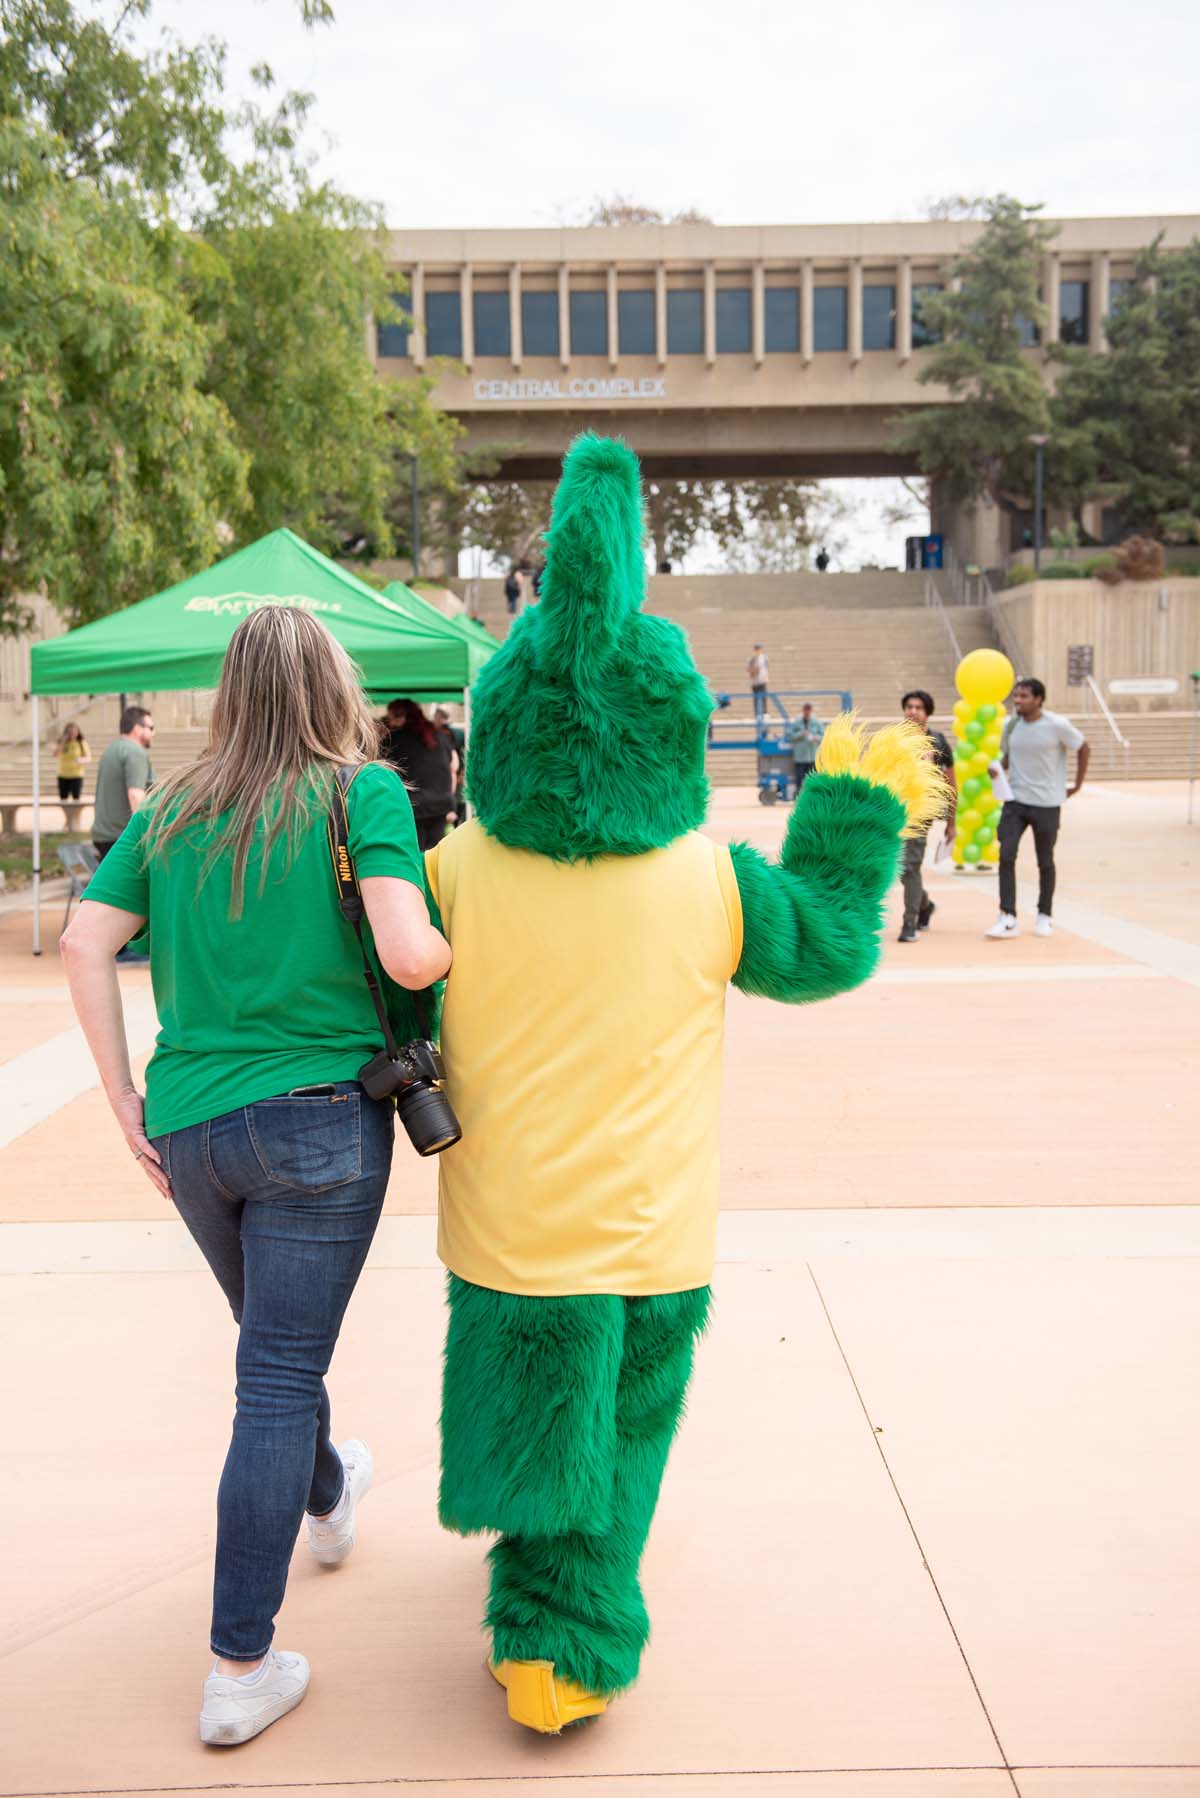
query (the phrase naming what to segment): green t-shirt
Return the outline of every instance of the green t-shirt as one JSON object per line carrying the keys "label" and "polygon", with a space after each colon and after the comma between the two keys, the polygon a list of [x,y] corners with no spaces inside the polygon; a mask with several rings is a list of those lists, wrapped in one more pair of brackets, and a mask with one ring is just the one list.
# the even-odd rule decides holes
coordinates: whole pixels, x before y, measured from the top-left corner
{"label": "green t-shirt", "polygon": [[145,790],[151,785],[152,771],[148,752],[129,737],[118,737],[105,748],[97,768],[92,837],[98,844],[115,843],[129,822],[131,813],[127,792],[130,787]]}
{"label": "green t-shirt", "polygon": [[[232,851],[226,852],[202,880],[207,845],[225,820],[195,825],[144,864],[143,839],[154,800],[139,810],[90,881],[84,898],[148,917],[151,974],[160,1028],[146,1080],[146,1131],[158,1137],[304,1085],[353,1079],[384,1042],[366,983],[355,933],[340,912],[323,811],[315,806],[289,863],[285,836],[276,841],[262,891],[260,851],[253,846],[247,867],[242,916],[230,919]],[[402,878],[427,891],[408,792],[394,768],[372,763],[357,773],[348,795],[349,847],[358,875]],[[399,990],[385,980],[390,1016],[402,1039],[411,1034]]]}

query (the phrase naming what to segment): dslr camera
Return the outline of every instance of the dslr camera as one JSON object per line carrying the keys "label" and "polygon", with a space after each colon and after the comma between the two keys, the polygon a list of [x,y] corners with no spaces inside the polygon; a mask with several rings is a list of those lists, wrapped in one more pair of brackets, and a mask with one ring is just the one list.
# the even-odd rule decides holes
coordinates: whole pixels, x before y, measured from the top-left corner
{"label": "dslr camera", "polygon": [[439,1153],[461,1140],[461,1128],[444,1090],[445,1067],[439,1050],[430,1040],[414,1039],[397,1048],[394,1057],[386,1046],[359,1071],[358,1079],[371,1099],[379,1100],[395,1097],[398,1115],[416,1152],[423,1157]]}

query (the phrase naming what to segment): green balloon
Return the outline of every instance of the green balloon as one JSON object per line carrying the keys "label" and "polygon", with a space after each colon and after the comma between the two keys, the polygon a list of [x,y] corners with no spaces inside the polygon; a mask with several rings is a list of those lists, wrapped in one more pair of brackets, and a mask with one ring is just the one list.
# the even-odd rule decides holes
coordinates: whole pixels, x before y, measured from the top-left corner
{"label": "green balloon", "polygon": [[993,841],[995,834],[994,830],[985,825],[978,828],[974,834],[973,842],[983,848]]}
{"label": "green balloon", "polygon": [[973,802],[981,791],[983,784],[978,777],[971,776],[964,781],[961,789],[963,796],[968,802]]}
{"label": "green balloon", "polygon": [[995,719],[997,712],[995,705],[991,704],[984,704],[978,708],[977,717],[985,726],[989,724]]}
{"label": "green balloon", "polygon": [[964,862],[971,864],[977,863],[982,859],[983,849],[975,842],[970,842],[965,845],[962,852]]}
{"label": "green balloon", "polygon": [[1002,813],[1002,807],[996,806],[986,813],[985,822],[991,829],[995,830],[998,826]]}
{"label": "green balloon", "polygon": [[975,751],[972,743],[960,740],[955,744],[954,751],[956,759],[963,762],[968,761]]}
{"label": "green balloon", "polygon": [[964,735],[975,746],[985,734],[985,726],[977,720],[973,720],[966,725]]}

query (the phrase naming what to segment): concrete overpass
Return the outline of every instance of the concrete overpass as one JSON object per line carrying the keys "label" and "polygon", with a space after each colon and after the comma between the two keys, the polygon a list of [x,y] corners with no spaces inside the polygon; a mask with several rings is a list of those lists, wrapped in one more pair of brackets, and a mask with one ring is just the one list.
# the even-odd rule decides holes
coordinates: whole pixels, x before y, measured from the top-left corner
{"label": "concrete overpass", "polygon": [[[945,284],[947,266],[979,236],[977,220],[883,224],[730,227],[696,226],[392,232],[389,253],[413,327],[381,325],[374,334],[380,374],[435,373],[437,401],[464,421],[469,444],[507,445],[501,472],[508,477],[552,478],[568,440],[583,427],[622,433],[637,448],[649,477],[889,475],[913,470],[889,448],[888,421],[898,412],[944,399],[942,391],[917,383],[928,344],[919,309],[922,295]],[[1200,233],[1200,216],[1061,220],[1043,265],[1042,292],[1050,317],[1042,342],[1028,329],[1028,357],[1043,364],[1049,342],[1065,339],[1103,351],[1105,318],[1139,251],[1161,233],[1168,248],[1180,248]],[[938,519],[968,558],[992,561],[1001,548],[993,520]]]}

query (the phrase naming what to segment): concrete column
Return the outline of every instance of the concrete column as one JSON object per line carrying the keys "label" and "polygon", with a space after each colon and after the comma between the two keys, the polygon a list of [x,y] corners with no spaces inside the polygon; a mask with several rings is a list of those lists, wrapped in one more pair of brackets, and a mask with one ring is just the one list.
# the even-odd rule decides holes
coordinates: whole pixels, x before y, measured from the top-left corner
{"label": "concrete column", "polygon": [[906,363],[913,354],[912,331],[913,298],[912,267],[911,258],[903,257],[899,261],[897,273],[897,302],[896,341],[898,357],[901,363]]}
{"label": "concrete column", "polygon": [[509,271],[511,356],[514,368],[518,368],[522,365],[523,353],[521,302],[521,265],[515,262]]}
{"label": "concrete column", "polygon": [[856,258],[851,260],[849,268],[848,299],[848,344],[850,361],[853,365],[861,361],[863,350],[863,272],[861,260]]}
{"label": "concrete column", "polygon": [[800,350],[803,363],[807,365],[812,361],[814,350],[814,270],[812,260],[805,260],[801,266],[800,309]]}
{"label": "concrete column", "polygon": [[560,328],[560,362],[564,370],[569,366],[571,354],[570,333],[570,313],[569,304],[570,294],[569,265],[565,264],[560,265],[558,276],[558,285]]}
{"label": "concrete column", "polygon": [[711,260],[705,264],[704,273],[704,352],[706,364],[711,367],[715,364],[716,352],[715,264]]}
{"label": "concrete column", "polygon": [[1092,256],[1089,302],[1089,347],[1094,352],[1102,352],[1106,346],[1106,323],[1110,300],[1110,254],[1103,250]]}
{"label": "concrete column", "polygon": [[661,368],[667,364],[667,292],[665,263],[660,260],[655,264],[655,326],[657,365]]}
{"label": "concrete column", "polygon": [[607,271],[608,356],[610,367],[615,369],[618,365],[619,347],[618,318],[618,289],[617,268],[615,264],[609,264]]}
{"label": "concrete column", "polygon": [[415,366],[420,367],[425,363],[425,279],[423,265],[417,264],[412,271],[409,299],[409,307],[413,320],[413,328],[410,334],[409,344],[411,358]]}
{"label": "concrete column", "polygon": [[1042,298],[1047,312],[1047,321],[1043,331],[1043,344],[1060,341],[1060,267],[1058,254],[1050,253],[1043,258]]}
{"label": "concrete column", "polygon": [[753,265],[752,276],[752,351],[755,365],[760,366],[764,360],[765,352],[765,274],[763,262],[759,261]]}
{"label": "concrete column", "polygon": [[468,263],[464,263],[460,276],[460,295],[462,342],[462,360],[469,369],[474,363],[473,294],[473,275],[472,266]]}

